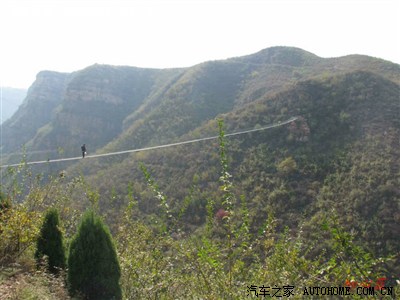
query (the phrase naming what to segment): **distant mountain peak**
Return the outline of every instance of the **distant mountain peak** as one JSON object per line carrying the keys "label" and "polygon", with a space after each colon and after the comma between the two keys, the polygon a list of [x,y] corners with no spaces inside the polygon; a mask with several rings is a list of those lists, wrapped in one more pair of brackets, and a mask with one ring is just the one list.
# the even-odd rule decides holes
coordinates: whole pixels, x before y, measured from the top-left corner
{"label": "distant mountain peak", "polygon": [[237,58],[239,60],[243,60],[250,63],[262,64],[279,65],[285,65],[289,66],[298,67],[312,65],[321,61],[323,59],[312,53],[299,48],[294,47],[280,46],[273,47],[267,48],[253,54],[248,55]]}

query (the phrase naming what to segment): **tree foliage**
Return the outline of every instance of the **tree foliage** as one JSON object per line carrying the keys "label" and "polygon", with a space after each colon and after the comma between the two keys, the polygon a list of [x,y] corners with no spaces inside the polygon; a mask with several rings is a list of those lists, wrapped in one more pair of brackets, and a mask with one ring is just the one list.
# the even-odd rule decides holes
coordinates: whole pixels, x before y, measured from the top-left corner
{"label": "tree foliage", "polygon": [[37,242],[37,246],[35,256],[38,265],[42,264],[44,259],[47,259],[47,266],[48,270],[52,273],[58,273],[60,269],[64,269],[66,266],[66,261],[65,250],[63,240],[63,236],[60,228],[59,219],[59,214],[57,209],[50,209],[46,214],[40,232]]}
{"label": "tree foliage", "polygon": [[99,217],[92,211],[87,211],[83,216],[77,232],[71,242],[68,259],[68,271],[67,275],[69,287],[71,295],[81,295],[88,299],[121,299],[121,290],[119,282],[120,278],[120,268],[114,244],[109,230]]}

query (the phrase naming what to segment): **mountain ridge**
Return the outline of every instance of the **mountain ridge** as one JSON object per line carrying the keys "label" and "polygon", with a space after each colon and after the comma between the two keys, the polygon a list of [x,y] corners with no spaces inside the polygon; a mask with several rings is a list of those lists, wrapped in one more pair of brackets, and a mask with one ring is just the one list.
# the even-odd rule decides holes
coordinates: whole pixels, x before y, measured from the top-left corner
{"label": "mountain ridge", "polygon": [[[360,55],[352,55],[336,58],[322,58],[301,49],[292,47],[271,47],[253,54],[216,61],[205,62],[188,68],[168,69],[149,69],[126,66],[94,65],[72,73],[63,73],[48,71],[43,71],[38,74],[37,79],[30,88],[23,104],[13,117],[4,124],[2,150],[4,154],[20,151],[24,144],[28,153],[52,150],[53,154],[33,155],[28,159],[48,159],[79,155],[80,145],[84,143],[88,145],[90,153],[97,152],[117,151],[155,145],[173,141],[220,115],[240,108],[264,98],[294,87],[298,83],[317,78],[325,78],[356,71],[363,71],[377,74],[397,84],[400,83],[400,66],[383,60]],[[11,155],[10,163],[16,163],[19,158]]]}

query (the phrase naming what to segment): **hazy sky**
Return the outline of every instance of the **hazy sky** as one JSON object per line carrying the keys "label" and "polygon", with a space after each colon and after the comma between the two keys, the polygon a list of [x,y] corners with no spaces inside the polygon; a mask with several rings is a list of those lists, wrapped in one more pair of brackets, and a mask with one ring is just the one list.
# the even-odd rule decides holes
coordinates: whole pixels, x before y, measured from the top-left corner
{"label": "hazy sky", "polygon": [[68,72],[79,70],[95,63],[162,68],[191,66],[206,61],[250,54],[271,46],[295,46],[324,57],[340,56],[350,54],[365,54],[400,63],[400,0],[317,0],[313,1],[295,0],[266,0],[262,1],[244,0],[206,0],[198,1],[146,0],[0,0],[0,85],[15,87],[29,87],[40,70],[49,70]]}

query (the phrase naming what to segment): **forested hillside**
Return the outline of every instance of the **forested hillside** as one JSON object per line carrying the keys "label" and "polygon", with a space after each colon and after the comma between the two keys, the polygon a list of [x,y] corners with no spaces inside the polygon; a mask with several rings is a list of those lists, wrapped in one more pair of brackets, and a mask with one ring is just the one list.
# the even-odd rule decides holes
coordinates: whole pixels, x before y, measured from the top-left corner
{"label": "forested hillside", "polygon": [[[101,215],[116,240],[116,247],[121,265],[122,294],[128,299],[143,298],[147,290],[149,298],[182,298],[239,299],[250,284],[341,286],[351,279],[362,282],[384,278],[394,287],[400,271],[400,176],[400,84],[400,66],[380,59],[357,55],[325,59],[297,48],[273,47],[247,56],[203,63],[189,68],[160,70],[118,66],[97,65],[69,74],[42,71],[30,89],[23,105],[3,127],[3,164],[18,163],[22,156],[14,155],[25,145],[25,161],[48,160],[48,163],[3,169],[3,193],[8,196],[7,209],[18,203],[27,203],[19,214],[27,214],[27,228],[33,228],[25,240],[28,250],[32,245],[40,218],[49,205],[59,210],[68,245],[78,225],[79,214],[88,208]],[[214,136],[218,138],[153,150],[96,157],[90,156],[205,138]],[[85,159],[55,162],[51,160],[80,156],[80,146],[85,142],[89,153]],[[226,134],[253,129],[263,130],[232,136]],[[4,265],[16,258],[0,260]],[[281,125],[292,117],[295,121]],[[272,124],[277,126],[267,129],[262,128]]]}
{"label": "forested hillside", "polygon": [[[298,226],[301,222],[311,223],[321,211],[325,212],[334,209],[343,210],[341,217],[351,230],[371,229],[358,237],[372,242],[371,246],[383,252],[400,248],[396,234],[400,229],[398,222],[399,213],[398,190],[394,187],[398,184],[399,148],[398,142],[399,130],[398,105],[399,85],[374,74],[365,72],[354,72],[347,74],[299,82],[288,89],[272,96],[267,96],[247,106],[222,116],[226,132],[234,132],[243,128],[251,128],[288,119],[292,116],[301,116],[289,125],[269,130],[231,138],[228,142],[228,153],[231,172],[235,181],[236,193],[245,195],[251,212],[253,230],[257,231],[268,212],[274,212],[281,226]],[[206,199],[215,196],[219,173],[218,142],[202,142],[194,144],[130,155],[127,159],[111,158],[95,161],[85,161],[73,170],[96,170],[89,178],[101,193],[100,203],[106,209],[116,190],[117,199],[123,203],[130,184],[134,186],[135,197],[144,213],[150,214],[158,212],[157,199],[147,192],[146,184],[138,167],[139,163],[144,163],[148,167],[172,202],[172,207],[178,212],[184,199],[195,186],[199,193],[191,201],[184,217],[188,224],[200,226],[206,219]],[[182,140],[216,135],[216,121],[211,121],[183,137]],[[388,246],[384,248],[379,246],[384,235]]]}

